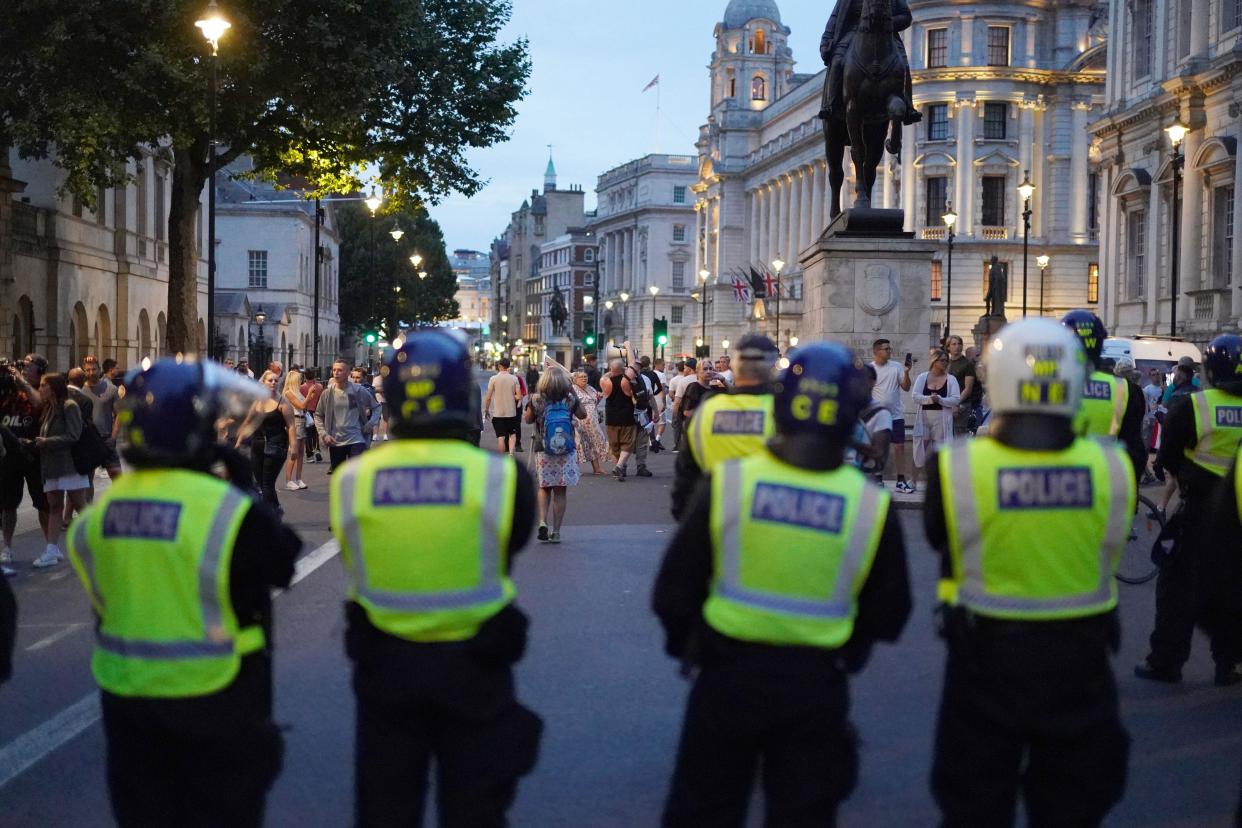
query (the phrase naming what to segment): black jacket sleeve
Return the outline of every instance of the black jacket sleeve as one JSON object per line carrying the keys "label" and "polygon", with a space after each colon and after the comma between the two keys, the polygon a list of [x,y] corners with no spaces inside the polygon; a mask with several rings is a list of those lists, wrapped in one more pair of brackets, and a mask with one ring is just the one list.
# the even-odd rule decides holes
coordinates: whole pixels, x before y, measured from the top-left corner
{"label": "black jacket sleeve", "polygon": [[903,534],[895,509],[890,506],[873,564],[858,598],[858,610],[851,639],[845,646],[844,651],[846,665],[850,672],[856,672],[864,666],[876,641],[896,641],[907,623],[912,607],[908,569]]}
{"label": "black jacket sleeve", "polygon": [[508,553],[511,568],[513,559],[528,542],[534,528],[536,508],[536,494],[534,481],[528,470],[521,464],[514,462],[517,470],[513,517]]}
{"label": "black jacket sleeve", "polygon": [[1128,401],[1127,408],[1122,420],[1119,438],[1122,442],[1134,468],[1136,482],[1140,479],[1147,466],[1148,453],[1142,434],[1142,424],[1146,411],[1146,404],[1142,391],[1134,382],[1128,382]]}
{"label": "black jacket sleeve", "polygon": [[685,514],[690,500],[703,474],[689,446],[690,441],[688,436],[684,436],[682,448],[675,463],[675,474],[671,496],[671,511],[674,519],[680,521]]}
{"label": "black jacket sleeve", "polygon": [[243,520],[234,547],[230,573],[230,596],[239,622],[243,627],[257,624],[271,630],[271,588],[288,588],[294,575],[294,564],[303,547],[301,538],[291,529],[265,504],[255,500]]}
{"label": "black jacket sleeve", "polygon": [[653,591],[652,606],[664,629],[666,637],[665,651],[674,658],[685,658],[691,636],[701,617],[703,605],[708,597],[712,568],[712,555],[710,535],[710,506],[711,476],[704,475],[692,492],[681,523],[666,549]]}
{"label": "black jacket sleeve", "polygon": [[928,462],[925,470],[927,474],[923,517],[925,534],[931,548],[941,555],[941,577],[948,577],[951,573],[948,551],[948,535],[947,524],[943,505],[942,482],[940,475],[939,462]]}
{"label": "black jacket sleeve", "polygon": [[6,577],[0,575],[0,685],[10,678],[12,670],[12,659],[15,643],[17,615],[17,609],[15,597]]}
{"label": "black jacket sleeve", "polygon": [[1163,467],[1175,476],[1180,477],[1185,460],[1183,452],[1197,444],[1197,432],[1194,421],[1193,401],[1189,395],[1180,395],[1170,399],[1161,434],[1161,446],[1158,453],[1158,460]]}

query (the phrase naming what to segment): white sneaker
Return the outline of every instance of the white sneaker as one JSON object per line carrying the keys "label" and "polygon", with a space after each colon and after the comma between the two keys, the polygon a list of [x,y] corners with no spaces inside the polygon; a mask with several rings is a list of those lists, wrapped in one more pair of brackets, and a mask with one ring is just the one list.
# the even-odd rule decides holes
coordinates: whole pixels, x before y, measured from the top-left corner
{"label": "white sneaker", "polygon": [[11,548],[7,546],[0,547],[0,564],[7,564],[13,562],[13,557]]}
{"label": "white sneaker", "polygon": [[10,567],[6,566],[0,565],[0,573],[5,577],[14,577],[18,574],[16,570]]}
{"label": "white sneaker", "polygon": [[308,484],[306,484],[303,480],[299,479],[296,483],[297,488],[300,490],[304,490],[309,488]]}
{"label": "white sneaker", "polygon": [[288,481],[285,485],[285,489],[289,491],[296,491],[301,490],[299,486],[296,482],[292,481]]}
{"label": "white sneaker", "polygon": [[49,568],[58,564],[63,560],[63,553],[54,545],[49,544],[44,553],[37,558],[31,565],[36,569]]}

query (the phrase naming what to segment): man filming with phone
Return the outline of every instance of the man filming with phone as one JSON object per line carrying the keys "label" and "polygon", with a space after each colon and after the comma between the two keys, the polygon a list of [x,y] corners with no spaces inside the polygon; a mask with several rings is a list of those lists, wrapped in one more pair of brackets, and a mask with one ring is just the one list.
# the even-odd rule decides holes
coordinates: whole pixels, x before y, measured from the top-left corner
{"label": "man filming with phone", "polygon": [[888,339],[878,339],[873,344],[874,361],[870,365],[875,369],[876,380],[872,395],[873,401],[886,406],[892,417],[892,431],[891,444],[894,466],[897,476],[896,491],[900,493],[913,493],[916,489],[912,482],[908,482],[905,475],[905,426],[901,392],[911,390],[910,372],[915,361],[911,353],[905,353],[904,366],[892,361],[892,345]]}

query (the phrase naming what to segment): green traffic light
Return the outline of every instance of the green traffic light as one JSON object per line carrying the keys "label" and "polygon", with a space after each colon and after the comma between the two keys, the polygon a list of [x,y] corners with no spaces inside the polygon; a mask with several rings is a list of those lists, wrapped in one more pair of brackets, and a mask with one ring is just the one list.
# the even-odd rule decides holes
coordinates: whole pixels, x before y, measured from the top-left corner
{"label": "green traffic light", "polygon": [[668,339],[667,335],[661,334],[658,338],[658,344],[662,346],[667,345]]}
{"label": "green traffic light", "polygon": [[595,345],[596,339],[593,335],[587,335],[584,340],[586,345],[591,346]]}
{"label": "green traffic light", "polygon": [[368,345],[376,343],[378,339],[377,334],[369,332],[364,335],[364,340]]}

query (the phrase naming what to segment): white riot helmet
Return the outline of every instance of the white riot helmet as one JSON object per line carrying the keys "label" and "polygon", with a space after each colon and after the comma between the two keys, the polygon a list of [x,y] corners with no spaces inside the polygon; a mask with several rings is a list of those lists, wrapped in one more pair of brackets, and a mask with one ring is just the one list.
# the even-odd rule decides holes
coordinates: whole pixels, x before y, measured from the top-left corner
{"label": "white riot helmet", "polygon": [[995,415],[1018,414],[1039,414],[1072,418],[1078,410],[1087,374],[1086,355],[1078,338],[1071,330],[1050,319],[1032,318],[1006,325],[990,341],[983,357],[992,411]]}

